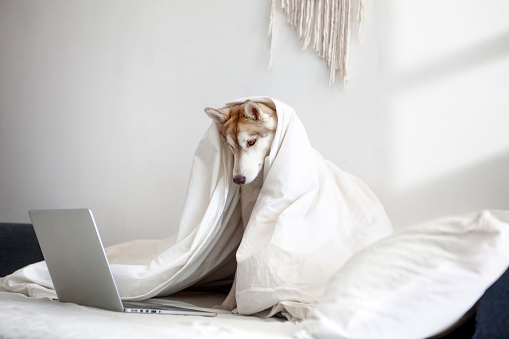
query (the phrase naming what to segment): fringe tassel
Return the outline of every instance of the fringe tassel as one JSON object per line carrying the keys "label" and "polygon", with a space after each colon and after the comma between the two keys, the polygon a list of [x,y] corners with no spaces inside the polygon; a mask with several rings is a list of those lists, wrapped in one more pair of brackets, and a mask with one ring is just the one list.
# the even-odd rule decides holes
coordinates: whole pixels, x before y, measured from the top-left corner
{"label": "fringe tassel", "polygon": [[[364,14],[364,0],[281,0],[281,8],[286,13],[288,22],[299,35],[304,51],[310,44],[312,40],[313,47],[320,57],[324,58],[330,70],[329,85],[334,84],[337,73],[342,81],[344,86],[348,76],[347,68],[349,55],[348,53],[351,37],[352,23],[352,19],[357,20],[359,29],[360,30]],[[273,47],[276,0],[271,0],[269,31],[269,36],[271,36],[271,46],[269,68],[272,66],[272,53]],[[352,1],[358,1],[356,17],[352,12]]]}

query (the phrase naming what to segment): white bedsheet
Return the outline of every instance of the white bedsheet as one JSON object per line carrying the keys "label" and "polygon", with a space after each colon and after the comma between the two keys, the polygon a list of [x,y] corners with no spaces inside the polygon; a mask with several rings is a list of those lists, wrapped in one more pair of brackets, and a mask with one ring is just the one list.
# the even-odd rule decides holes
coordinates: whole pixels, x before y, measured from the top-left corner
{"label": "white bedsheet", "polygon": [[[45,298],[32,298],[16,293],[10,293],[0,292],[0,338],[74,338],[170,338],[174,339],[187,338],[192,339],[243,338],[293,338],[293,334],[301,328],[301,324],[274,318],[261,318],[253,316],[244,316],[232,314],[228,312],[219,314],[215,317],[184,316],[155,314],[135,314],[114,312],[67,303],[62,303]],[[187,300],[192,303],[203,298],[203,295],[184,295],[173,298],[180,301]],[[204,300],[210,304],[218,302],[218,297]],[[225,297],[221,295],[219,299]]]}

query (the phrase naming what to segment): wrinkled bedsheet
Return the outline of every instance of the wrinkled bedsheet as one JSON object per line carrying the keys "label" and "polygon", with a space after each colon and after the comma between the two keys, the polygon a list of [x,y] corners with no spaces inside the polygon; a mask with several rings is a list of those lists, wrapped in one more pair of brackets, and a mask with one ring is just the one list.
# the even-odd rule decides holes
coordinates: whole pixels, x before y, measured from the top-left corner
{"label": "wrinkled bedsheet", "polygon": [[[30,298],[20,294],[0,292],[0,337],[5,339],[12,338],[42,338],[158,338],[200,339],[233,338],[292,338],[294,332],[300,328],[299,324],[276,318],[265,318],[241,316],[222,311],[216,317],[182,316],[176,315],[120,313],[55,301],[45,298]],[[207,305],[219,302],[225,295],[214,295],[205,298],[202,294],[183,294],[172,299],[179,300],[179,305],[203,305],[204,300]]]}

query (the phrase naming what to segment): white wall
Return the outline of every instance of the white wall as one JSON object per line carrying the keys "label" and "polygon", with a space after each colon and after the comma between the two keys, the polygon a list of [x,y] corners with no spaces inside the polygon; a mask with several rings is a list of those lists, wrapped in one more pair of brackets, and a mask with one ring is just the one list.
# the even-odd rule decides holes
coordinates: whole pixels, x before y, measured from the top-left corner
{"label": "white wall", "polygon": [[339,166],[363,179],[383,201],[397,229],[433,217],[485,208],[509,208],[509,4],[506,0],[445,1],[367,0],[361,43],[352,42],[350,79],[344,91],[339,83],[329,88],[326,64],[311,51],[301,51],[300,43],[281,12],[277,12],[273,68],[268,71],[269,45],[267,34],[269,1],[252,0],[178,1],[75,0],[47,1],[0,0],[0,221],[28,222],[27,209],[36,208],[92,207],[106,245],[136,238],[160,238],[176,233],[194,150],[210,122],[202,111],[205,106],[220,106],[231,99],[253,95],[269,95],[294,107],[306,127],[313,146]]}

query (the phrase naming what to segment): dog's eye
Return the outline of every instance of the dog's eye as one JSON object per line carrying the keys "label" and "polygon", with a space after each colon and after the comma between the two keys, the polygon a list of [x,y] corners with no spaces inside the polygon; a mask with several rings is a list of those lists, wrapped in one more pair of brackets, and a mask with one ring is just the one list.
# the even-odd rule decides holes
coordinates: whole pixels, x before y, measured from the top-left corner
{"label": "dog's eye", "polygon": [[248,147],[252,147],[256,142],[256,139],[252,139],[254,140],[249,140],[247,141],[247,145]]}

